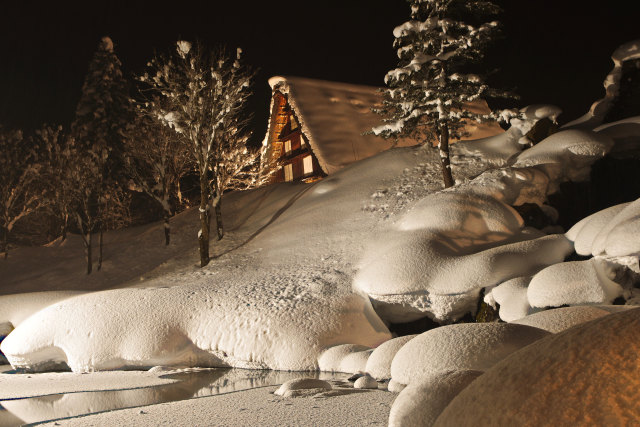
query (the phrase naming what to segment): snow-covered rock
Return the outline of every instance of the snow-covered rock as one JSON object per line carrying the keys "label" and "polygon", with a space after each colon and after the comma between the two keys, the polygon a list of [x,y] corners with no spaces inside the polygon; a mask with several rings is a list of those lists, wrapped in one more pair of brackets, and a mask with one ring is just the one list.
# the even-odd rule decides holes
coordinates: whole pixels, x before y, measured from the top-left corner
{"label": "snow-covered rock", "polygon": [[444,371],[474,370],[483,371],[516,350],[548,335],[550,333],[534,327],[505,323],[469,323],[450,325],[436,328],[419,335],[411,340],[400,349],[394,358],[391,367],[392,380],[405,384],[410,384],[422,377]]}
{"label": "snow-covered rock", "polygon": [[373,346],[389,339],[390,335],[373,311],[368,301],[358,296],[314,296],[308,293],[296,298],[279,297],[258,286],[243,288],[184,286],[179,287],[122,289],[86,294],[51,305],[25,320],[2,342],[1,349],[14,367],[40,371],[64,362],[75,372],[161,365],[212,366],[229,366],[251,368],[293,370],[314,370],[318,368],[318,358],[323,349],[344,342]]}
{"label": "snow-covered rock", "polygon": [[370,376],[368,375],[363,375],[363,376],[357,379],[354,383],[354,388],[359,389],[378,389],[378,384],[376,380]]}
{"label": "snow-covered rock", "polygon": [[[354,280],[354,288],[369,295],[372,299],[381,302],[404,304],[409,315],[418,311],[429,313],[437,320],[460,317],[466,313],[476,300],[480,288],[494,285],[516,277],[531,275],[545,267],[562,261],[572,250],[572,244],[562,235],[552,235],[525,240],[531,236],[524,233],[514,236],[511,241],[480,245],[474,245],[473,237],[463,234],[458,236],[453,230],[449,233],[437,233],[427,230],[395,231],[381,237],[369,246],[362,259],[359,271]],[[395,318],[402,322],[403,315],[399,308]],[[398,296],[406,296],[407,300],[400,302]],[[447,296],[438,300],[434,295]]]}
{"label": "snow-covered rock", "polygon": [[541,206],[545,201],[549,184],[549,177],[543,172],[536,168],[526,168],[504,167],[505,168],[493,169],[484,172],[471,181],[462,184],[454,190],[474,193],[492,197],[508,205],[513,206],[521,205],[525,203],[533,203]]}
{"label": "snow-covered rock", "polygon": [[601,317],[538,341],[512,354],[488,370],[457,395],[445,409],[437,420],[435,426],[457,426],[478,424],[478,420],[488,420],[495,425],[634,425],[640,417],[640,389],[637,385],[640,372],[638,357],[640,350],[640,309],[634,309]]}
{"label": "snow-covered rock", "polygon": [[556,307],[564,305],[597,304],[610,304],[616,298],[622,295],[623,289],[620,285],[611,280],[611,271],[607,263],[601,259],[594,258],[584,261],[564,262],[549,266],[535,275],[530,282],[527,292],[529,304],[533,307]]}
{"label": "snow-covered rock", "polygon": [[385,380],[391,378],[391,364],[393,359],[402,346],[418,335],[416,334],[394,338],[378,346],[369,357],[366,366],[365,371],[374,378],[378,380]]}
{"label": "snow-covered rock", "polygon": [[323,380],[312,378],[300,378],[288,381],[282,384],[274,393],[276,395],[286,397],[290,397],[293,391],[313,389],[332,390],[332,385],[328,382]]}
{"label": "snow-covered rock", "polygon": [[452,145],[452,151],[457,155],[469,155],[480,156],[492,162],[503,163],[510,157],[518,153],[522,150],[522,139],[525,134],[531,130],[537,121],[544,118],[548,118],[555,123],[562,110],[558,107],[553,105],[541,104],[527,106],[512,114],[517,116],[509,119],[510,126],[508,130],[503,133],[478,139],[458,142]]}
{"label": "snow-covered rock", "polygon": [[467,370],[455,371],[438,372],[419,379],[402,390],[394,402],[390,410],[389,427],[409,427],[432,426],[440,414],[456,395],[483,373],[481,371]]}
{"label": "snow-covered rock", "polygon": [[530,314],[531,308],[528,301],[527,294],[527,288],[532,276],[525,276],[509,280],[493,288],[485,297],[485,303],[492,299],[499,304],[499,315],[502,320],[508,322],[525,317]]}
{"label": "snow-covered rock", "polygon": [[523,227],[523,221],[519,214],[511,207],[493,197],[463,192],[449,192],[440,192],[427,197],[415,204],[396,224],[397,229],[404,231],[425,230],[448,232],[455,230],[464,235],[469,235],[470,240],[474,237],[482,243],[498,240],[503,240],[505,235],[515,234]]}
{"label": "snow-covered rock", "polygon": [[566,235],[569,240],[573,241],[576,253],[583,255],[591,255],[593,252],[593,245],[595,240],[598,235],[611,221],[615,217],[629,204],[624,202],[623,204],[615,205],[597,212],[582,219],[567,231]]}
{"label": "snow-covered rock", "polygon": [[565,130],[553,134],[532,147],[519,154],[516,158],[513,167],[526,167],[539,166],[550,178],[552,183],[562,180],[582,181],[588,179],[590,170],[589,166],[596,160],[607,154],[613,145],[613,140],[606,135],[584,130]]}
{"label": "snow-covered rock", "polygon": [[603,84],[606,92],[605,97],[593,103],[589,111],[583,116],[564,125],[563,128],[575,128],[590,129],[600,125],[611,108],[618,95],[622,73],[622,65],[626,61],[640,58],[640,40],[634,40],[619,46],[613,53],[611,58],[615,66],[605,79]]}
{"label": "snow-covered rock", "polygon": [[558,333],[576,325],[590,321],[609,314],[609,312],[595,306],[575,306],[571,307],[565,307],[541,311],[514,321],[512,323],[531,326],[548,331],[552,333]]}
{"label": "snow-covered rock", "polygon": [[600,255],[604,254],[615,257],[632,255],[635,256],[640,256],[640,199],[628,204],[621,210],[602,228],[593,241],[592,250],[593,255]]}
{"label": "snow-covered rock", "polygon": [[344,344],[331,347],[324,351],[320,356],[318,360],[318,366],[321,371],[336,372],[343,372],[351,374],[365,372],[367,361],[373,350],[366,346],[351,344]]}
{"label": "snow-covered rock", "polygon": [[621,155],[632,152],[637,152],[640,148],[640,116],[629,117],[629,118],[602,125],[593,130],[599,133],[602,133],[612,138],[615,144],[612,150],[612,153]]}

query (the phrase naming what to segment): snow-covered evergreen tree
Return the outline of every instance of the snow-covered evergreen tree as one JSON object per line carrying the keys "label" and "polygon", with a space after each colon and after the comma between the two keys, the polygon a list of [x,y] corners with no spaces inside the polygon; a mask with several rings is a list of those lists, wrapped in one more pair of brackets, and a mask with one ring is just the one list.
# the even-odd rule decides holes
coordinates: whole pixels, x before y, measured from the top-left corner
{"label": "snow-covered evergreen tree", "polygon": [[[188,139],[200,182],[200,216],[201,228],[198,236],[201,266],[209,263],[210,205],[218,212],[224,191],[230,187],[231,180],[223,177],[227,175],[237,176],[252,167],[245,162],[257,164],[254,168],[257,177],[258,153],[251,152],[245,145],[246,139],[241,137],[242,111],[251,92],[250,85],[253,74],[240,65],[241,50],[239,48],[235,57],[229,57],[224,52],[206,53],[201,46],[185,41],[178,41],[174,52],[169,56],[157,56],[148,63],[148,71],[140,77],[140,81],[149,85],[151,91],[163,97],[165,102],[161,103],[149,102],[148,108],[168,126]],[[222,223],[218,222],[218,238],[222,237]]]}
{"label": "snow-covered evergreen tree", "polygon": [[421,140],[423,144],[432,144],[437,137],[445,187],[453,186],[449,155],[449,139],[465,137],[465,120],[475,120],[480,122],[494,119],[493,114],[480,114],[469,111],[466,104],[487,97],[504,96],[508,94],[490,88],[480,75],[470,72],[471,66],[483,58],[485,48],[491,40],[498,26],[498,21],[483,22],[485,18],[495,15],[499,10],[490,0],[409,0],[412,19],[394,29],[394,44],[399,60],[399,66],[386,74],[383,107],[377,110],[384,118],[384,124],[373,129],[374,134],[387,138],[411,137]]}
{"label": "snow-covered evergreen tree", "polygon": [[[120,212],[104,210],[108,202],[125,195],[123,189],[125,175],[124,144],[125,133],[132,117],[132,109],[129,99],[127,82],[123,75],[120,62],[115,53],[112,40],[108,37],[103,37],[92,59],[83,85],[82,92],[76,111],[76,117],[72,125],[72,133],[78,154],[87,158],[87,165],[82,171],[76,170],[80,174],[92,172],[96,174],[91,180],[91,185],[84,186],[81,206],[81,211],[76,217],[83,236],[88,237],[84,243],[91,245],[91,233],[99,230],[101,243],[103,234],[107,226],[121,223]],[[88,272],[91,273],[91,247],[87,251],[88,257]],[[102,243],[98,260],[102,259]],[[85,194],[90,187],[92,194]]]}
{"label": "snow-covered evergreen tree", "polygon": [[34,141],[24,138],[23,132],[18,130],[7,130],[0,127],[0,232],[2,236],[2,249],[6,260],[8,256],[10,235],[17,221],[46,207],[47,201],[40,174],[42,170],[41,155]]}
{"label": "snow-covered evergreen tree", "polygon": [[72,131],[78,147],[94,151],[100,164],[103,179],[110,180],[115,180],[123,176],[124,158],[124,142],[125,132],[132,118],[132,108],[129,101],[128,84],[122,73],[122,65],[115,53],[112,40],[108,37],[103,37],[100,42],[98,48],[91,61],[82,89],[82,94],[76,109],[76,116],[72,126]]}

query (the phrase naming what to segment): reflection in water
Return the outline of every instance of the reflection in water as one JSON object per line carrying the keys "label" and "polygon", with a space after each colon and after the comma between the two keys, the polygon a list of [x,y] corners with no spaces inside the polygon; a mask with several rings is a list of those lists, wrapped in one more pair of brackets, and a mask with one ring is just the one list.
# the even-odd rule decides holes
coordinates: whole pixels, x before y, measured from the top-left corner
{"label": "reflection in water", "polygon": [[348,376],[343,374],[308,372],[291,372],[260,370],[226,369],[191,369],[182,371],[169,373],[160,377],[180,380],[175,383],[159,386],[122,390],[67,393],[20,399],[0,401],[0,427],[19,425],[23,423],[32,423],[107,411],[155,404],[213,395],[254,388],[281,384],[292,379],[303,377],[318,378],[328,380],[344,380]]}

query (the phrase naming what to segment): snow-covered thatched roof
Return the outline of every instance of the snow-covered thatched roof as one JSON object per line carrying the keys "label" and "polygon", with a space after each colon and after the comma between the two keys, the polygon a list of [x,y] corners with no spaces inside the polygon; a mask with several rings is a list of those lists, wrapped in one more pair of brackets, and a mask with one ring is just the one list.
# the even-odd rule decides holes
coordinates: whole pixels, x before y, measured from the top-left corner
{"label": "snow-covered thatched roof", "polygon": [[[395,140],[388,140],[372,135],[362,134],[381,124],[381,116],[371,111],[371,108],[382,103],[382,95],[376,87],[319,80],[297,77],[284,77],[276,76],[269,79],[269,83],[273,90],[288,95],[288,101],[300,122],[303,132],[309,141],[310,145],[324,172],[330,174],[353,162],[367,158],[394,146]],[[475,124],[470,130],[474,139],[493,135],[503,132],[497,124],[480,125]],[[415,145],[417,141],[409,139],[399,140],[397,146],[406,146]],[[483,101],[477,108],[489,111]]]}

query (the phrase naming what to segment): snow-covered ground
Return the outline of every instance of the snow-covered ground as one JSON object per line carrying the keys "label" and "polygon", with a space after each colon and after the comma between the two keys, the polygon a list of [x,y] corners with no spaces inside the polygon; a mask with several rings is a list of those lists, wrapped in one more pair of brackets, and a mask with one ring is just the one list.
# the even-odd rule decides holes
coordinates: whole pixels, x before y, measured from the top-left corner
{"label": "snow-covered ground", "polygon": [[[254,423],[261,407],[266,425],[295,421],[312,424],[331,417],[327,425],[359,425],[389,419],[390,425],[407,425],[422,419],[453,426],[460,416],[491,415],[490,403],[477,403],[497,394],[504,408],[512,407],[520,377],[551,388],[548,378],[530,370],[531,361],[552,357],[556,372],[584,365],[594,377],[579,376],[584,395],[604,406],[591,393],[607,380],[605,367],[578,357],[553,358],[553,354],[569,354],[564,346],[605,346],[584,354],[621,361],[625,376],[611,371],[618,385],[607,392],[614,395],[634,388],[629,381],[640,373],[629,358],[637,352],[616,339],[632,340],[640,311],[610,304],[624,300],[630,305],[638,302],[640,201],[614,206],[587,217],[568,230],[529,228],[513,206],[535,203],[552,224],[558,213],[545,202],[563,181],[588,179],[591,164],[621,144],[640,138],[640,133],[626,125],[638,119],[598,127],[561,130],[525,151],[518,142],[534,120],[558,115],[557,107],[537,106],[525,110],[512,129],[496,137],[453,145],[453,171],[457,185],[443,192],[437,152],[419,147],[396,148],[351,165],[314,184],[282,183],[246,192],[228,194],[223,203],[226,234],[221,242],[212,241],[214,259],[205,269],[196,267],[197,212],[187,211],[173,219],[171,246],[165,248],[161,223],[106,234],[104,270],[85,276],[80,240],[74,237],[42,247],[17,249],[0,266],[0,333],[7,335],[0,348],[14,368],[36,372],[69,367],[76,379],[85,372],[133,368],[152,372],[123,374],[132,384],[158,384],[164,381],[157,372],[194,366],[368,373],[396,395],[380,390],[366,390],[372,379],[358,380],[363,389],[301,381],[287,395],[275,397],[269,388],[240,393],[242,397],[220,396],[124,410],[57,421],[77,425],[132,424],[170,424],[186,416],[193,425],[219,416],[219,425]],[[427,316],[445,325],[413,337],[392,339],[388,322],[407,322]],[[498,309],[503,323],[449,324],[477,308],[481,298]],[[638,398],[627,396],[617,411],[596,420],[622,422],[640,418]],[[6,373],[0,374],[0,390],[16,387],[12,398],[34,395],[25,378]],[[101,373],[88,373],[92,389],[106,389],[116,380]],[[68,380],[43,387],[43,394],[69,391]],[[509,391],[500,390],[501,369],[509,371]],[[571,389],[571,373],[562,379],[562,390]],[[574,250],[584,258],[579,261],[564,261]],[[56,374],[21,374],[41,379]],[[535,390],[526,398],[539,405]]]}

